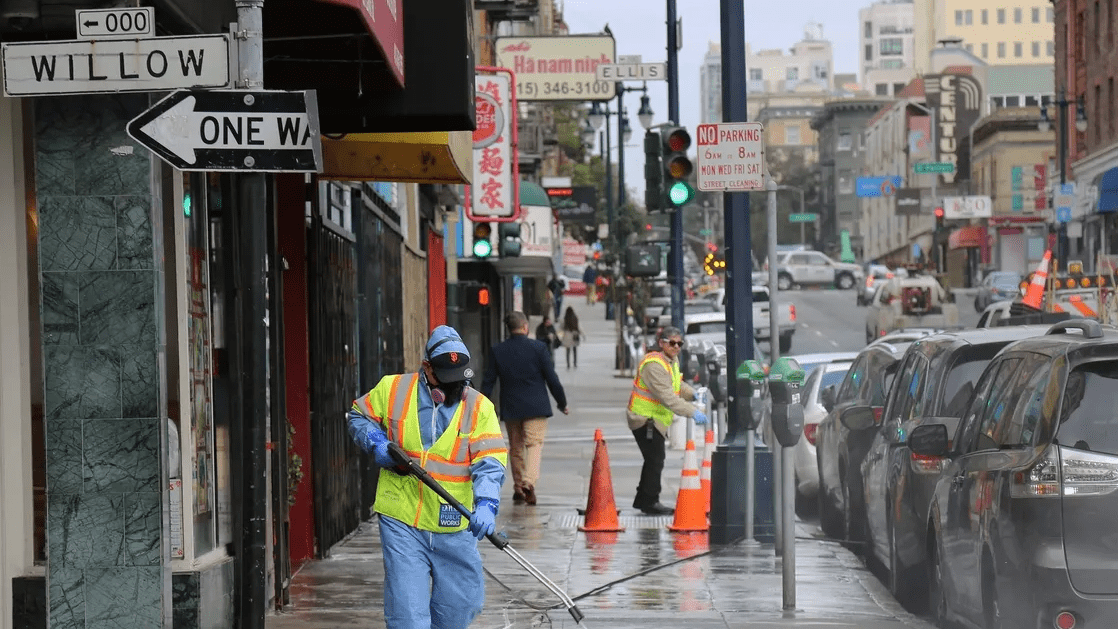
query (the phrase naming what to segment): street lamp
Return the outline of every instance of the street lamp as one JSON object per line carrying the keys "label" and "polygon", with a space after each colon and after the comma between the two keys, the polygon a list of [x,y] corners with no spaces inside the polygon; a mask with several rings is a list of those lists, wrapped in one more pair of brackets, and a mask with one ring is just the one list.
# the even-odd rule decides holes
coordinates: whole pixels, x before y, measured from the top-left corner
{"label": "street lamp", "polygon": [[598,102],[594,102],[587,116],[587,120],[592,128],[595,130],[600,130],[605,122],[608,111],[604,111]]}
{"label": "street lamp", "polygon": [[653,119],[654,113],[650,106],[650,99],[646,92],[641,98],[641,105],[637,115],[639,121],[642,127],[646,130],[650,129]]}
{"label": "street lamp", "polygon": [[622,142],[627,144],[630,140],[632,135],[632,130],[628,118],[623,113],[620,124]]}
{"label": "street lamp", "polygon": [[587,148],[593,148],[594,143],[595,129],[588,120],[584,125],[582,125],[579,133],[580,139],[583,145]]}
{"label": "street lamp", "polygon": [[[1074,103],[1076,108],[1076,116],[1075,127],[1078,132],[1085,132],[1088,126],[1085,110],[1085,104],[1082,97],[1070,102],[1066,97],[1065,88],[1061,87],[1054,103],[1059,109],[1059,125],[1058,129],[1059,147],[1058,155],[1061,186],[1067,182],[1068,133],[1067,126],[1067,110],[1069,105]],[[1066,265],[1069,252],[1069,247],[1066,222],[1059,222],[1057,243],[1058,247],[1057,260]],[[1048,111],[1048,105],[1041,108],[1042,119],[1038,123],[1038,129],[1043,132],[1047,132],[1051,127],[1051,121]]]}

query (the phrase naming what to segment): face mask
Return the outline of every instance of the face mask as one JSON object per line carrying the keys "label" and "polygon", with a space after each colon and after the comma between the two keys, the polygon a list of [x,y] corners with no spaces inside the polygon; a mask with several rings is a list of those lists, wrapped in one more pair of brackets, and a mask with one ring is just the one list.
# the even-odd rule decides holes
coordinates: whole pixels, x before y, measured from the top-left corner
{"label": "face mask", "polygon": [[450,383],[441,383],[432,390],[432,400],[437,404],[443,403],[447,406],[451,406],[459,400],[465,398],[465,394],[464,390],[466,383],[462,381]]}

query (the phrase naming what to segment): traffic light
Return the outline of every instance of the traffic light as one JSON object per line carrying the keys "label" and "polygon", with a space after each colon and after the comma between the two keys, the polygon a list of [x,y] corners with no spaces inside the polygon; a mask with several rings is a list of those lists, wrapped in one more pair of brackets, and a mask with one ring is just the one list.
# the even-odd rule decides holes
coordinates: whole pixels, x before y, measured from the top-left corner
{"label": "traffic light", "polygon": [[945,212],[944,207],[938,206],[934,209],[935,221],[935,229],[937,232],[943,229],[944,225],[944,220]]}
{"label": "traffic light", "polygon": [[473,233],[474,239],[472,247],[473,255],[477,258],[488,258],[492,253],[492,244],[490,241],[492,230],[491,224],[487,222],[479,222],[474,224],[474,228]]}
{"label": "traffic light", "polygon": [[724,256],[714,251],[710,251],[705,255],[703,266],[705,271],[708,276],[712,276],[717,273],[726,272],[726,261]]}
{"label": "traffic light", "polygon": [[693,171],[693,165],[686,153],[691,145],[691,136],[684,127],[667,127],[662,132],[662,160],[664,185],[666,189],[666,209],[670,210],[680,208],[690,202],[696,196],[696,191],[687,181]]}
{"label": "traffic light", "polygon": [[475,283],[462,283],[465,294],[464,308],[466,312],[476,312],[485,307],[490,305],[491,296],[489,287],[487,285]]}
{"label": "traffic light", "polygon": [[649,244],[631,246],[626,249],[625,264],[625,271],[628,276],[635,277],[657,277],[661,272],[661,248],[657,245]]}
{"label": "traffic light", "polygon": [[662,159],[660,133],[651,130],[646,132],[644,146],[646,160],[645,165],[645,177],[646,181],[645,192],[645,204],[647,212],[656,212],[664,210]]}
{"label": "traffic light", "polygon": [[520,240],[521,232],[521,224],[517,222],[501,222],[498,226],[498,252],[501,258],[512,257],[516,257],[521,255],[521,244]]}

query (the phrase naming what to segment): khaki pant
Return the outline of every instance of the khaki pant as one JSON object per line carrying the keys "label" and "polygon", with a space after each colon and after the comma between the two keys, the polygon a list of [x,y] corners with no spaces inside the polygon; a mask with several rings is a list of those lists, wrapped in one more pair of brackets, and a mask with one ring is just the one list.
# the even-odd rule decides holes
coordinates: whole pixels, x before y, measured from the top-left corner
{"label": "khaki pant", "polygon": [[509,445],[509,459],[515,491],[528,487],[534,488],[539,479],[542,456],[542,446],[546,435],[547,425],[547,418],[531,418],[523,420],[504,421]]}

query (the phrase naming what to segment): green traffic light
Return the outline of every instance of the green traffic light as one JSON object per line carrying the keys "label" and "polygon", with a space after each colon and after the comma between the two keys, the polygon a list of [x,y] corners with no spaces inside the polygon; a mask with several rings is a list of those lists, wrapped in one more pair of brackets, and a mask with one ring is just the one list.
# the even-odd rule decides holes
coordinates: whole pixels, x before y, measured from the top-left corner
{"label": "green traffic light", "polygon": [[684,182],[675,182],[669,187],[668,196],[671,203],[677,206],[681,206],[691,201],[695,195],[695,191],[691,186]]}
{"label": "green traffic light", "polygon": [[478,258],[486,258],[490,256],[492,252],[492,244],[487,240],[478,240],[474,242],[473,249],[474,256]]}

